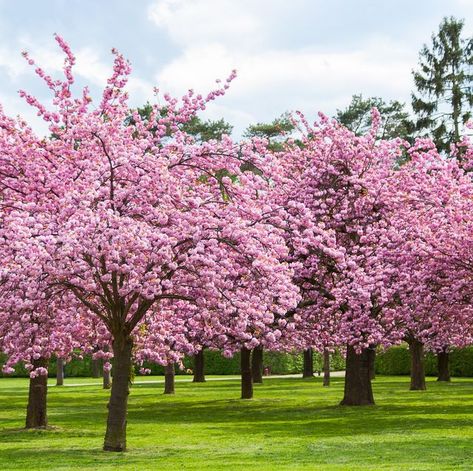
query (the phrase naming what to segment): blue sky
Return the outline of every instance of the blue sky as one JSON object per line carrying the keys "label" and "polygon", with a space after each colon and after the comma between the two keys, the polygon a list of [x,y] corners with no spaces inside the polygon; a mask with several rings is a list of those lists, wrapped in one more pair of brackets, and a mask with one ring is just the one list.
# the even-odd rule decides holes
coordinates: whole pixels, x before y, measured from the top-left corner
{"label": "blue sky", "polygon": [[17,90],[24,87],[46,102],[49,96],[48,91],[25,63],[20,53],[27,49],[38,63],[54,75],[59,75],[62,59],[53,37],[55,31],[67,40],[77,56],[78,85],[89,84],[96,95],[110,73],[112,57],[109,50],[116,46],[133,64],[133,77],[129,86],[132,103],[138,105],[153,97],[153,87],[179,95],[191,87],[203,93],[213,87],[215,78],[225,78],[234,67],[238,70],[238,77],[226,95],[209,107],[203,118],[224,118],[234,124],[237,136],[250,123],[270,120],[287,110],[301,110],[311,119],[320,110],[330,115],[347,105],[353,93],[408,101],[412,87],[411,70],[416,64],[420,48],[437,29],[443,16],[452,15],[466,20],[465,33],[471,35],[473,30],[473,0],[401,0],[397,1],[369,0],[124,0],[26,0],[18,1],[0,0],[0,101],[9,113],[24,115],[40,132],[43,128],[38,120],[17,96]]}

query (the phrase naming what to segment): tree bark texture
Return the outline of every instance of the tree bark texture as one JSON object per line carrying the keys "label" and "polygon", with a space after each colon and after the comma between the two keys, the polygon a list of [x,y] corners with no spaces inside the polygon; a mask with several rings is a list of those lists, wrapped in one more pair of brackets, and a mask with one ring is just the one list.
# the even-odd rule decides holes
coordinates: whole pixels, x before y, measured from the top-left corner
{"label": "tree bark texture", "polygon": [[263,384],[263,347],[256,347],[252,352],[251,366],[252,372],[253,383]]}
{"label": "tree bark texture", "polygon": [[[25,427],[28,429],[37,428],[46,428],[48,423],[47,418],[47,382],[48,378],[47,375],[39,375],[34,378],[30,378],[29,383],[29,391],[27,408],[26,423]],[[40,358],[32,362],[35,369],[38,368],[48,368],[48,359]]]}
{"label": "tree bark texture", "polygon": [[103,372],[103,389],[111,389],[112,383],[111,375],[111,371],[102,368]]}
{"label": "tree bark texture", "polygon": [[103,447],[104,451],[110,451],[121,452],[126,450],[126,436],[127,414],[127,408],[132,367],[132,350],[133,344],[132,340],[128,335],[116,335],[113,342],[113,352],[114,356],[113,365],[113,380],[108,408],[107,428]]}
{"label": "tree bark texture", "polygon": [[330,386],[330,352],[326,349],[324,349],[323,356],[323,371],[324,375],[323,380],[323,386],[327,386],[326,387]]}
{"label": "tree bark texture", "polygon": [[374,400],[371,383],[370,374],[368,349],[363,349],[359,355],[353,346],[347,346],[344,397],[340,404],[349,406],[374,405]]}
{"label": "tree bark texture", "polygon": [[102,377],[103,373],[102,359],[92,359],[91,363],[92,371],[92,376],[93,378],[97,378]]}
{"label": "tree bark texture", "polygon": [[175,394],[175,369],[174,364],[169,364],[164,367],[165,373],[165,381],[164,394]]}
{"label": "tree bark texture", "polygon": [[194,359],[194,371],[193,382],[198,383],[202,383],[206,381],[205,378],[205,368],[204,349],[201,349],[195,354]]}
{"label": "tree bark texture", "polygon": [[251,350],[242,347],[241,352],[241,399],[253,399],[253,386],[251,364]]}
{"label": "tree bark texture", "polygon": [[312,348],[310,348],[303,351],[303,378],[309,378],[314,376],[313,359],[313,352]]}
{"label": "tree bark texture", "polygon": [[56,386],[63,386],[64,384],[64,366],[65,368],[64,360],[61,358],[57,358],[56,371]]}
{"label": "tree bark texture", "polygon": [[409,342],[409,347],[411,359],[411,377],[410,390],[426,390],[425,376],[424,359],[424,347],[423,343],[415,339],[411,339]]}
{"label": "tree bark texture", "polygon": [[451,380],[449,366],[449,353],[447,349],[443,349],[445,350],[438,352],[437,356],[438,372],[438,376],[437,381],[448,382]]}

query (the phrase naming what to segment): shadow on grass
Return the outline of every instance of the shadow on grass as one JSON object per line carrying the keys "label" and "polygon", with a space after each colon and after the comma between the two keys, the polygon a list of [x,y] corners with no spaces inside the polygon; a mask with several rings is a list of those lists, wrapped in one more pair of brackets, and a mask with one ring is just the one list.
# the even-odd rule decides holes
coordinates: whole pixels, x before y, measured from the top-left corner
{"label": "shadow on grass", "polygon": [[[398,436],[381,442],[359,439],[344,442],[314,441],[302,447],[287,449],[267,442],[255,447],[247,447],[243,448],[223,446],[211,449],[202,447],[204,461],[197,460],[195,448],[183,446],[163,446],[147,447],[145,451],[135,449],[123,454],[115,454],[104,452],[99,448],[85,449],[65,446],[55,450],[38,448],[33,451],[20,447],[10,448],[5,458],[13,460],[18,469],[30,469],[31,463],[37,463],[39,469],[50,469],[49,464],[54,463],[61,469],[212,469],[230,469],[234,470],[253,469],[297,469],[319,469],[329,469],[324,466],[344,466],[336,469],[354,470],[403,469],[409,470],[470,469],[471,459],[471,441],[467,438],[456,440],[453,448],[454,456],[445,452],[445,440],[441,438],[421,440],[414,436],[407,439]],[[394,467],[385,467],[389,463],[396,463]],[[170,468],[168,463],[179,466]],[[270,467],[264,467],[270,462]]]}
{"label": "shadow on grass", "polygon": [[[61,427],[50,431],[28,431],[14,427],[0,429],[0,444],[9,444],[0,454],[0,462],[15,460],[16,469],[37,469],[28,467],[33,456],[39,456],[38,469],[47,469],[49,462],[59,464],[65,462],[92,470],[107,465],[126,463],[127,467],[142,462],[144,456],[174,463],[189,460],[203,463],[201,469],[218,469],[222,462],[233,463],[231,470],[260,462],[301,463],[349,463],[414,462],[423,465],[430,462],[462,464],[472,457],[471,442],[473,435],[473,382],[464,381],[447,384],[429,382],[427,391],[409,391],[407,378],[394,379],[380,378],[374,382],[376,406],[349,407],[337,405],[343,394],[343,378],[334,378],[331,388],[322,388],[320,380],[308,381],[296,379],[268,380],[255,390],[255,399],[248,401],[239,400],[239,381],[210,381],[204,384],[176,383],[176,396],[163,396],[161,384],[142,384],[134,386],[130,398],[128,439],[133,451],[122,456],[100,452],[100,446],[105,426],[108,392],[86,387],[50,391],[49,415],[51,424]],[[20,417],[19,407],[26,407],[26,398],[7,388],[0,391],[1,408],[0,417]],[[369,469],[349,467],[344,469]]]}

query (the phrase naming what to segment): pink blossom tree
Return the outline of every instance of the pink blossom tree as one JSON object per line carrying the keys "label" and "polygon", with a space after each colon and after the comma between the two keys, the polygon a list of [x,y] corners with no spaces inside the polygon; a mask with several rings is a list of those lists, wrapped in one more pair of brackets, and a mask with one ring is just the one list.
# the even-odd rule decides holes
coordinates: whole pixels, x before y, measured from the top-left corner
{"label": "pink blossom tree", "polygon": [[245,330],[249,324],[271,312],[284,313],[297,303],[297,290],[292,284],[290,267],[280,261],[286,254],[286,247],[280,230],[260,217],[269,203],[265,197],[272,180],[243,169],[245,163],[264,169],[264,175],[270,175],[278,169],[276,160],[254,152],[251,145],[237,145],[227,138],[217,142],[197,144],[179,129],[179,124],[188,120],[209,101],[224,93],[234,75],[220,88],[205,97],[189,92],[180,101],[164,95],[165,106],[153,105],[149,117],[143,117],[129,109],[125,88],[131,68],[122,56],[115,51],[114,69],[98,105],[93,109],[87,88],[75,99],[72,92],[74,57],[65,41],[56,37],[65,54],[64,80],[54,80],[39,68],[35,69],[54,94],[54,111],[49,110],[28,93],[21,93],[50,126],[51,139],[34,138],[35,144],[54,169],[47,175],[52,190],[47,204],[26,206],[9,214],[6,223],[10,230],[22,230],[40,220],[40,238],[24,234],[24,246],[17,249],[29,266],[42,266],[44,282],[51,297],[60,296],[66,290],[106,327],[112,341],[114,379],[112,385],[104,450],[123,451],[126,446],[126,412],[135,335],[144,321],[153,317],[165,303],[168,310],[177,301],[193,304],[202,312],[232,320],[228,330],[250,349],[255,335]]}
{"label": "pink blossom tree", "polygon": [[[471,343],[471,307],[468,303],[466,268],[468,264],[462,252],[469,242],[466,236],[471,215],[471,201],[473,190],[470,178],[459,165],[457,159],[445,159],[440,155],[431,141],[424,139],[417,141],[409,151],[410,160],[399,171],[393,187],[392,213],[395,220],[396,234],[392,233],[391,244],[385,251],[384,259],[400,274],[398,284],[400,303],[396,316],[404,331],[404,339],[408,342],[411,354],[411,389],[425,389],[425,375],[423,365],[423,352],[426,348],[439,354],[439,379],[448,380],[448,350],[454,346],[460,347]],[[463,141],[465,159],[460,163],[468,165],[468,139]]]}
{"label": "pink blossom tree", "polygon": [[296,321],[306,332],[308,345],[346,345],[347,357],[344,405],[370,404],[374,403],[370,379],[370,352],[375,345],[390,345],[400,340],[401,334],[390,321],[397,303],[396,290],[392,282],[396,274],[382,262],[381,249],[389,243],[390,215],[390,193],[387,183],[395,177],[395,163],[401,154],[401,141],[378,141],[375,136],[380,116],[374,111],[372,129],[366,136],[358,137],[334,121],[320,114],[320,121],[311,127],[300,115],[301,143],[289,146],[282,158],[288,168],[281,195],[281,205],[290,207],[288,214],[297,215],[296,222],[287,221],[287,238],[296,270],[295,281],[301,289],[303,298],[295,315]]}

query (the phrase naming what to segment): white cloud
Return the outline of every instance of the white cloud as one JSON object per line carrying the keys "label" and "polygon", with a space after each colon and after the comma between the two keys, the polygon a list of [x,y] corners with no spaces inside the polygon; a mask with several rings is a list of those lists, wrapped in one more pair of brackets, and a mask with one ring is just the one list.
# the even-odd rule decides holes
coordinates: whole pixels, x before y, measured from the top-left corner
{"label": "white cloud", "polygon": [[[181,56],[168,63],[157,75],[157,82],[161,90],[169,91],[174,94],[183,94],[189,87],[204,93],[213,87],[215,78],[225,78],[234,67],[238,69],[238,77],[232,85],[226,97],[218,100],[223,103],[221,111],[233,109],[233,116],[238,118],[237,128],[245,127],[252,121],[242,122],[246,116],[256,120],[268,120],[287,110],[300,109],[313,115],[319,110],[332,115],[336,108],[345,106],[353,93],[362,92],[367,95],[379,95],[388,98],[407,99],[411,83],[412,54],[382,38],[378,38],[362,50],[352,52],[324,53],[308,49],[294,50],[268,50],[251,53],[231,50],[220,44],[210,44],[186,48]],[[385,58],[386,49],[390,50],[389,59]],[[230,114],[222,115],[230,121]]]}
{"label": "white cloud", "polygon": [[149,7],[148,18],[167,33],[173,41],[182,46],[205,44],[217,41],[221,43],[228,44],[238,47],[254,47],[268,36],[267,26],[264,20],[268,18],[268,13],[279,5],[285,3],[280,0],[261,0],[257,1],[243,0],[158,0]]}
{"label": "white cloud", "polygon": [[[21,115],[40,134],[48,134],[47,124],[37,116],[37,111],[16,94],[17,88],[22,88],[33,94],[48,108],[52,108],[52,95],[34,73],[34,69],[37,65],[54,78],[64,79],[62,73],[65,57],[54,41],[49,40],[48,43],[36,43],[29,37],[20,37],[14,55],[5,47],[0,47],[0,73],[5,72],[4,76],[8,77],[10,87],[5,87],[0,97],[0,102],[8,115],[12,116]],[[107,83],[107,79],[113,72],[113,55],[107,54],[103,58],[98,51],[86,46],[73,51],[76,58],[73,74],[78,82],[76,90],[85,84],[91,88],[92,95],[98,99]],[[130,103],[134,106],[142,105],[153,96],[153,85],[146,80],[132,75],[129,79],[127,86],[130,96]],[[30,56],[35,62],[35,66],[30,66],[20,53],[21,50],[27,50]]]}
{"label": "white cloud", "polygon": [[76,59],[76,64],[75,69],[76,73],[86,79],[93,84],[101,87],[105,86],[108,78],[112,72],[112,57],[108,55],[108,63],[103,61],[98,53],[89,47],[86,47],[79,50],[75,53]]}
{"label": "white cloud", "polygon": [[409,82],[410,61],[400,57],[390,57],[389,61],[383,60],[380,56],[384,47],[345,53],[322,53],[309,50],[281,50],[258,52],[254,54],[241,54],[230,51],[219,45],[212,44],[204,46],[186,49],[182,55],[169,63],[156,76],[161,87],[181,92],[190,86],[201,89],[209,87],[215,79],[229,74],[232,68],[236,67],[238,71],[237,88],[243,92],[267,89],[282,85],[292,87],[296,92],[298,85],[318,87],[325,85],[330,87],[324,91],[332,91],[342,87],[351,86],[366,88],[372,86],[378,87],[382,84],[398,92],[402,91],[406,84],[405,78],[396,80],[396,76],[407,76]]}
{"label": "white cloud", "polygon": [[[41,67],[46,73],[52,75],[62,71],[65,57],[63,52],[59,48],[55,42],[49,40],[47,43],[39,43],[28,37],[23,37],[18,40],[18,45],[13,54],[8,49],[4,47],[0,49],[0,66],[4,67],[10,78],[15,79],[20,75],[25,74],[30,75],[34,73],[34,67],[29,66],[23,57],[22,59],[20,52],[24,50],[28,52],[29,56],[35,61],[35,66]],[[75,68],[76,74],[83,77],[94,84],[103,86],[112,70],[112,58],[109,64],[102,62],[98,53],[89,47],[83,47],[73,52],[77,60]]]}
{"label": "white cloud", "polygon": [[[282,46],[277,40],[288,31],[294,33],[296,25],[287,25],[284,20],[291,6],[288,2],[263,0],[257,2],[248,0],[155,0],[148,12],[149,19],[175,43],[180,47],[180,52],[156,73],[156,82],[161,90],[181,95],[190,87],[204,93],[213,88],[215,78],[224,78],[236,67],[238,76],[225,98],[218,99],[219,106],[212,106],[213,113],[218,109],[226,119],[235,123],[237,133],[253,121],[269,120],[287,110],[301,109],[312,116],[319,110],[331,114],[348,104],[352,94],[361,92],[368,96],[381,96],[387,99],[409,100],[409,92],[412,87],[411,70],[417,60],[417,52],[411,45],[396,38],[359,32],[357,45],[348,43],[344,47],[332,48],[329,36],[326,44],[315,42],[303,45],[287,42]],[[322,12],[322,3],[314,0],[315,11]],[[305,3],[296,1],[292,6],[297,8]]]}
{"label": "white cloud", "polygon": [[[76,70],[77,86],[91,85],[92,97],[99,95],[113,69],[113,58],[107,51],[113,45],[122,46],[139,71],[130,76],[128,88],[133,106],[153,99],[153,85],[179,96],[191,87],[203,93],[213,88],[215,78],[225,78],[234,67],[238,70],[238,76],[225,97],[221,97],[209,106],[205,117],[217,118],[222,117],[235,124],[238,133],[251,122],[270,120],[286,110],[300,109],[312,117],[319,110],[331,114],[348,104],[353,93],[407,101],[413,85],[410,70],[417,65],[418,52],[423,42],[427,42],[443,16],[448,14],[466,18],[465,34],[471,34],[473,9],[473,0],[465,0],[409,2],[405,0],[384,5],[392,13],[387,16],[385,9],[372,9],[372,0],[326,2],[321,0],[165,0],[148,0],[149,9],[135,9],[133,15],[123,14],[123,9],[118,8],[113,24],[105,21],[108,10],[97,9],[97,15],[86,16],[77,5],[68,6],[68,13],[52,18],[39,5],[26,24],[19,13],[16,18],[10,9],[0,20],[0,77],[4,99],[15,114],[25,109],[14,95],[19,87],[29,90],[45,103],[50,95],[20,55],[21,49],[27,49],[38,64],[54,77],[60,78],[64,57],[52,38],[55,29],[60,29],[72,43],[77,59]],[[76,24],[85,18],[90,24],[90,31],[77,30]],[[156,70],[156,58],[166,62]]]}
{"label": "white cloud", "polygon": [[6,114],[14,118],[19,116],[23,119],[40,135],[48,135],[48,125],[41,118],[37,116],[37,110],[29,105],[18,95],[10,95],[1,93],[0,96],[0,102]]}
{"label": "white cloud", "polygon": [[0,67],[2,71],[6,73],[9,78],[13,80],[15,79],[27,69],[27,62],[23,59],[19,53],[16,54],[12,53],[10,49],[4,46],[0,48]]}

